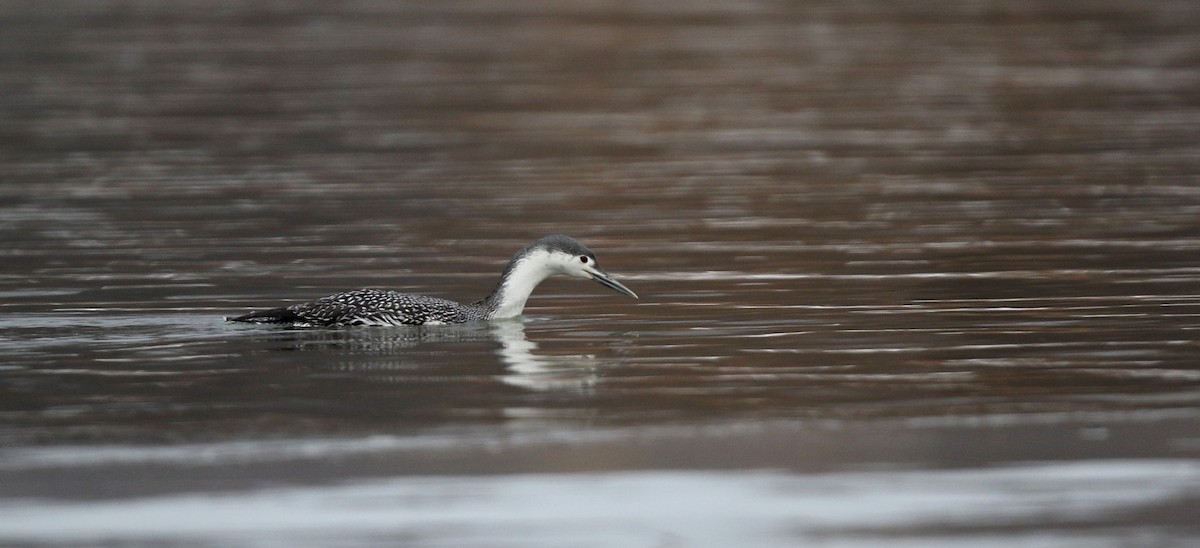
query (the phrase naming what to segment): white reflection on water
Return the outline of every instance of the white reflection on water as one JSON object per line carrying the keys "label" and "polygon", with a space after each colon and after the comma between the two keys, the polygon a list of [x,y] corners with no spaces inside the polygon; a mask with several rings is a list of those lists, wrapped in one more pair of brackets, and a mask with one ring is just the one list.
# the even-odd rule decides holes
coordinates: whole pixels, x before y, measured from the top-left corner
{"label": "white reflection on water", "polygon": [[[508,385],[534,391],[563,390],[580,392],[588,390],[596,381],[596,369],[598,362],[595,356],[583,354],[565,355],[542,354],[538,352],[538,343],[526,338],[525,319],[512,319],[487,323],[425,327],[419,326],[400,326],[365,329],[306,329],[289,331],[298,349],[316,350],[334,345],[362,354],[396,357],[398,353],[427,343],[485,341],[498,343],[496,353],[505,367],[505,372],[498,379]],[[397,358],[383,369],[406,369]],[[363,368],[361,362],[348,367]]]}
{"label": "white reflection on water", "polygon": [[496,352],[505,364],[507,372],[501,379],[506,384],[535,391],[562,390],[585,391],[596,382],[595,366],[597,361],[594,356],[581,355],[571,356],[561,356],[541,355],[535,353],[538,347],[537,343],[526,339],[524,323],[518,320],[495,322],[492,327],[492,333],[501,346]]}
{"label": "white reflection on water", "polygon": [[1004,546],[1121,546],[1136,538],[1140,544],[1160,545],[1196,531],[1120,527],[1120,515],[1193,500],[1200,495],[1200,462],[1176,460],[1109,460],[1065,463],[1045,463],[985,469],[851,472],[809,475],[767,471],[698,471],[397,477],[335,485],[276,488],[216,494],[183,494],[90,502],[31,500],[0,504],[0,540],[23,542],[165,541],[266,546],[343,545],[393,539],[421,545],[522,546],[786,546],[817,541],[824,546],[970,544]]}

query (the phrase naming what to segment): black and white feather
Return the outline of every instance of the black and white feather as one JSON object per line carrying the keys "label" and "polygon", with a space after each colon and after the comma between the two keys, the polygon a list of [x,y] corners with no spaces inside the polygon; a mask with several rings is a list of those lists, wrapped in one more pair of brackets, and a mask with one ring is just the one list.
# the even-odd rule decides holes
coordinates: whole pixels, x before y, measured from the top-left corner
{"label": "black and white feather", "polygon": [[470,304],[461,304],[447,299],[375,289],[363,289],[339,293],[296,305],[253,312],[229,319],[238,322],[288,324],[301,327],[324,326],[366,326],[455,324],[512,317],[520,315],[529,296],[539,283],[550,276],[564,275],[594,280],[607,287],[636,298],[636,294],[609,276],[596,263],[595,255],[579,242],[565,235],[552,235],[537,240],[516,253],[507,264],[495,289],[486,299]]}
{"label": "black and white feather", "polygon": [[483,311],[445,299],[376,289],[362,289],[339,293],[308,302],[287,307],[260,311],[233,318],[232,321],[263,323],[287,323],[299,326],[344,326],[430,325],[467,322],[487,319]]}

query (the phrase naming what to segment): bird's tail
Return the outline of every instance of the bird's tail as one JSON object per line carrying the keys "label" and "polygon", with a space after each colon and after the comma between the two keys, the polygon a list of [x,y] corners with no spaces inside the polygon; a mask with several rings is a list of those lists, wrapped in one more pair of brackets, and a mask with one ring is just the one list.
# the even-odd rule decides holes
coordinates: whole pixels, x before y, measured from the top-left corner
{"label": "bird's tail", "polygon": [[297,314],[287,308],[276,308],[265,310],[252,312],[238,317],[227,317],[226,321],[244,322],[251,323],[293,323],[301,319]]}

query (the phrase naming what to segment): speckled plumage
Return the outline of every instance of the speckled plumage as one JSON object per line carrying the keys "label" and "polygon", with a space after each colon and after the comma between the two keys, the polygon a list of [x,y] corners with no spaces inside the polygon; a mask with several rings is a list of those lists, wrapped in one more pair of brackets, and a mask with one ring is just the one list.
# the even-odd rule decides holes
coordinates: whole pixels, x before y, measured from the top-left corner
{"label": "speckled plumage", "polygon": [[495,289],[487,298],[472,304],[461,304],[447,299],[375,289],[361,289],[339,293],[301,304],[255,312],[228,319],[239,322],[289,324],[302,327],[372,325],[425,325],[463,323],[509,317],[520,314],[529,295],[540,280],[553,275],[566,275],[589,278],[617,291],[636,297],[634,293],[609,277],[597,264],[593,253],[577,241],[565,235],[551,235],[538,240],[517,252],[507,264]]}
{"label": "speckled plumage", "polygon": [[375,289],[361,289],[335,294],[312,301],[283,308],[260,312],[234,319],[240,321],[276,323],[291,323],[298,326],[368,325],[415,325],[461,323],[486,319],[486,311],[474,306],[466,306],[446,299]]}

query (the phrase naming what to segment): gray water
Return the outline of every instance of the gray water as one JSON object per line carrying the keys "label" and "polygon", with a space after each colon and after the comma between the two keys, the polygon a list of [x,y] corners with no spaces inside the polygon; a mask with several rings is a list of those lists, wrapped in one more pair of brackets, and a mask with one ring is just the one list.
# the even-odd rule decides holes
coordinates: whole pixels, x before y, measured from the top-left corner
{"label": "gray water", "polygon": [[[146,2],[22,2],[0,4],[0,543],[17,545],[804,546],[1194,546],[1200,484],[1200,10],[1194,2],[511,2]],[[582,240],[639,301],[580,280],[551,279],[539,287],[520,321],[422,328],[290,329],[226,323],[223,317],[361,287],[382,287],[472,302],[488,294],[509,255],[536,237],[561,231]]]}

